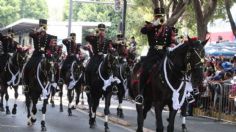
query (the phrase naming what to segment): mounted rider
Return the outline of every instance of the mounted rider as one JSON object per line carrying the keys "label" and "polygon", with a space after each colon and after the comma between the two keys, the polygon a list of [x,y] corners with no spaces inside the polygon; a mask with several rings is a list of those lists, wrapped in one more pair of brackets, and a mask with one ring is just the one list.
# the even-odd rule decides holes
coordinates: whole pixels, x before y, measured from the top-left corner
{"label": "mounted rider", "polygon": [[110,41],[104,37],[106,37],[105,34],[106,26],[103,24],[99,24],[97,28],[96,35],[89,35],[85,37],[85,40],[91,45],[90,54],[91,52],[90,60],[85,70],[85,80],[87,87],[86,87],[87,89],[86,90],[90,89],[88,88],[91,84],[91,76],[93,76],[96,72],[98,68],[100,63],[102,62],[104,58],[104,54],[107,54],[110,44],[111,46],[111,41]]}
{"label": "mounted rider", "polygon": [[[62,40],[62,43],[66,46],[67,54],[66,58],[63,63],[62,65],[61,72],[61,78],[66,78],[67,74],[66,76],[67,72],[71,69],[72,63],[75,62],[73,61],[78,62],[77,57],[76,59],[77,50],[77,46],[78,44],[76,42],[76,33],[70,33],[70,36],[67,38]],[[70,89],[74,87],[74,82],[72,86],[71,84],[68,88]]]}
{"label": "mounted rider", "polygon": [[18,43],[15,41],[14,40],[14,33],[13,29],[10,28],[7,33],[7,35],[4,35],[0,34],[0,57],[1,61],[0,66],[0,72],[4,69],[10,57],[12,57],[15,52],[16,52]]}
{"label": "mounted rider", "polygon": [[143,98],[142,93],[143,95],[143,89],[147,87],[149,81],[148,80],[151,71],[150,70],[157,61],[161,62],[163,58],[167,52],[172,43],[176,42],[175,38],[176,36],[176,29],[173,27],[167,26],[165,23],[164,16],[165,18],[165,13],[164,8],[159,7],[154,9],[154,19],[153,23],[146,21],[145,27],[141,28],[141,32],[142,34],[147,35],[149,45],[149,49],[147,55],[147,56],[141,58],[141,64],[142,66],[140,76],[140,93],[135,100],[137,104],[141,104],[143,102]]}
{"label": "mounted rider", "polygon": [[46,33],[47,27],[47,20],[45,19],[39,19],[39,27],[28,35],[33,39],[34,50],[33,53],[31,57],[27,63],[25,67],[25,72],[24,74],[27,78],[28,76],[27,74],[30,72],[35,72],[38,65],[42,59],[48,57],[46,52],[50,50],[50,45],[51,41],[54,37],[55,36]]}
{"label": "mounted rider", "polygon": [[127,61],[128,51],[125,40],[122,34],[120,32],[118,35],[117,33],[117,37],[116,39],[112,44],[112,48],[115,48],[117,50],[120,57],[120,60],[118,61],[125,62]]}

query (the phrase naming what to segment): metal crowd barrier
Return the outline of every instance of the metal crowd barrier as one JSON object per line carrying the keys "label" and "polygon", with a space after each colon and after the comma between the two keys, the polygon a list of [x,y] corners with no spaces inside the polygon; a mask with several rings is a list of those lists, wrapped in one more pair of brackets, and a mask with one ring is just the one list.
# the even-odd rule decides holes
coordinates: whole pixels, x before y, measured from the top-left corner
{"label": "metal crowd barrier", "polygon": [[233,86],[234,85],[229,82],[231,81],[226,81],[222,83],[215,82],[207,83],[206,88],[206,90],[204,94],[199,95],[198,99],[195,103],[194,106],[195,106],[193,110],[195,115],[198,116],[209,117],[219,121],[231,121],[236,123],[236,92],[233,96],[230,92],[230,90]]}

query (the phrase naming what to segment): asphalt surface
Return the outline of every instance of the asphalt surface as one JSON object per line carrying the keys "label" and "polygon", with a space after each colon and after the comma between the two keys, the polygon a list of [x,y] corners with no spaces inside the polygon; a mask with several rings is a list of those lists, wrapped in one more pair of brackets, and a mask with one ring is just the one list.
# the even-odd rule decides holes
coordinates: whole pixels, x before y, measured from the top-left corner
{"label": "asphalt surface", "polygon": [[[47,132],[67,132],[65,131],[72,132],[104,132],[104,117],[97,117],[96,126],[93,130],[89,128],[88,120],[88,115],[87,110],[82,110],[77,107],[77,110],[73,110],[73,116],[68,117],[67,110],[67,104],[66,97],[64,97],[64,112],[59,112],[58,97],[55,97],[56,104],[56,108],[52,108],[49,104],[47,108],[46,120]],[[21,90],[19,90],[20,96],[18,100],[18,110],[16,116],[10,115],[6,115],[5,112],[0,112],[0,132],[37,132],[41,131],[40,123],[42,116],[41,111],[39,110],[42,106],[42,102],[39,102],[37,106],[38,110],[37,115],[37,120],[35,124],[31,126],[27,126],[27,121],[26,114],[27,116],[26,107],[24,101],[24,96],[21,94]],[[187,124],[188,132],[236,132],[236,124],[227,122],[221,122],[206,118],[198,117],[187,117]],[[124,112],[125,118],[121,120],[127,121],[131,126],[125,126],[114,123],[109,122],[109,127],[111,132],[134,132],[137,126],[136,119],[137,113],[136,115],[135,105],[129,101],[124,101],[123,106],[122,105]],[[155,130],[155,116],[153,112],[149,112],[147,118],[144,123],[144,127],[150,132]],[[110,109],[112,117],[116,117],[116,110],[118,103],[115,97],[113,97]],[[181,127],[181,118],[178,113],[176,117],[175,126],[175,132],[182,132]],[[163,119],[165,130],[166,131],[167,122],[166,120],[168,113],[166,110],[163,114]],[[13,105],[13,90],[9,90],[11,100],[8,102],[11,109]],[[103,113],[104,106],[104,102],[101,100],[100,108],[99,106],[98,112]],[[84,107],[88,107],[86,101]],[[66,95],[65,91],[63,95]]]}

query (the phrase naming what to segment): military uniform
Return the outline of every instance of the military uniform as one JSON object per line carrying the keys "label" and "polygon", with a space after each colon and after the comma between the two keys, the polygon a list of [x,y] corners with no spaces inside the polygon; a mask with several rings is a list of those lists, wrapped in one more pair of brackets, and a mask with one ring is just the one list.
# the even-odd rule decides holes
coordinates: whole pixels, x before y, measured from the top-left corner
{"label": "military uniform", "polygon": [[14,35],[14,31],[11,29],[9,29],[7,35],[5,36],[1,34],[0,35],[0,42],[1,40],[0,47],[0,61],[1,59],[0,67],[0,71],[2,71],[6,65],[6,64],[9,59],[9,57],[13,56],[13,52],[14,53],[16,52],[18,43],[17,42],[13,40]]}
{"label": "military uniform", "polygon": [[124,39],[122,34],[118,34],[117,37],[116,41],[112,44],[112,47],[116,49],[118,52],[118,53],[122,60],[120,61],[122,61],[126,60],[128,55],[128,51],[125,40]]}
{"label": "military uniform", "polygon": [[150,71],[151,70],[153,65],[159,61],[160,63],[166,53],[168,46],[169,48],[172,42],[172,36],[175,35],[174,30],[175,28],[165,25],[163,20],[164,10],[163,8],[157,8],[154,10],[155,20],[153,23],[147,22],[146,21],[147,24],[141,29],[141,33],[145,35],[147,35],[149,45],[149,49],[146,57],[141,58],[142,70],[142,72],[140,76],[140,89],[141,95],[143,92],[143,88],[146,88],[147,86],[149,75],[151,74]]}
{"label": "military uniform", "polygon": [[77,49],[77,45],[75,41],[76,34],[75,33],[71,33],[70,36],[72,38],[69,38],[63,39],[62,43],[66,46],[67,52],[67,56],[64,62],[63,63],[62,67],[61,72],[62,77],[65,77],[66,75],[66,71],[70,69],[70,67],[73,62],[73,61],[77,61],[76,54]]}
{"label": "military uniform", "polygon": [[[100,35],[94,36],[95,35],[90,35],[85,37],[85,40],[91,44],[92,48],[92,53],[93,53],[88,64],[86,68],[86,82],[88,85],[92,84],[88,81],[90,81],[90,76],[96,72],[99,66],[99,65],[103,59],[104,58],[104,54],[107,54],[108,50],[109,44],[110,41],[105,38],[103,37],[105,36],[98,36]],[[104,31],[105,29],[105,25],[103,24],[99,24],[98,27],[98,29]]]}
{"label": "military uniform", "polygon": [[32,70],[37,70],[32,68],[36,68],[42,59],[43,58],[45,57],[47,51],[50,50],[50,42],[53,37],[52,35],[46,33],[47,25],[47,20],[43,19],[40,19],[39,22],[39,26],[38,30],[30,33],[29,35],[33,40],[34,50],[32,55],[27,64],[25,68],[25,75]]}

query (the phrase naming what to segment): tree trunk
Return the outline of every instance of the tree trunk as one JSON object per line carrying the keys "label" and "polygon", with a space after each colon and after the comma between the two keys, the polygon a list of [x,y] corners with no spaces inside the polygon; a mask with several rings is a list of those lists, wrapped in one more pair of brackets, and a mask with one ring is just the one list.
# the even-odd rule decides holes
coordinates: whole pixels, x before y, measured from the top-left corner
{"label": "tree trunk", "polygon": [[233,19],[230,9],[231,5],[229,4],[233,4],[231,2],[231,0],[225,0],[225,6],[228,17],[231,27],[233,33],[236,38],[236,25]]}
{"label": "tree trunk", "polygon": [[204,40],[206,39],[207,31],[208,33],[207,29],[207,25],[214,13],[217,5],[217,0],[211,0],[207,1],[208,3],[207,2],[203,9],[202,8],[201,4],[201,0],[193,0],[193,5],[195,13],[195,16],[197,24],[197,30],[198,38],[203,41]]}

